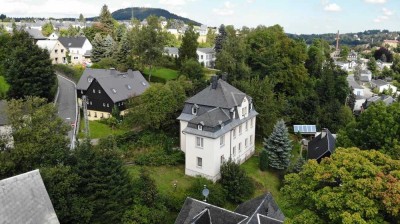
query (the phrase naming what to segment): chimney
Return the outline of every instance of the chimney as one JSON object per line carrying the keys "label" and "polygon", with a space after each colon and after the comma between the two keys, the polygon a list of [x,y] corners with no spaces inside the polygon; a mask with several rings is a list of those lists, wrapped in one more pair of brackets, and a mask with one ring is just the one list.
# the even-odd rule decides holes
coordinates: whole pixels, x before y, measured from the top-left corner
{"label": "chimney", "polygon": [[211,80],[212,89],[216,89],[218,85],[218,77],[217,76],[213,76],[212,75]]}
{"label": "chimney", "polygon": [[326,137],[327,133],[327,129],[325,128],[323,128],[321,132],[321,139]]}

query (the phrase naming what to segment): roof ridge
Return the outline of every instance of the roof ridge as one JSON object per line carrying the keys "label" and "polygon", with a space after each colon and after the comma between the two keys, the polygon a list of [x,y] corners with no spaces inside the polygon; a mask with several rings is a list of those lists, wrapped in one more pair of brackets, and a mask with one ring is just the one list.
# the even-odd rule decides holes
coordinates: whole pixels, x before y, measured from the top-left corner
{"label": "roof ridge", "polygon": [[269,194],[271,193],[266,194],[266,195],[261,202],[254,212],[249,218],[247,224],[249,223],[252,218],[257,212],[258,210],[265,201],[268,195]]}
{"label": "roof ridge", "polygon": [[223,210],[233,214],[242,216],[243,217],[248,218],[248,216],[238,213],[234,212],[224,208],[213,205],[199,200],[189,197],[186,198],[189,198],[197,202],[199,202],[203,204],[209,205],[209,206]]}

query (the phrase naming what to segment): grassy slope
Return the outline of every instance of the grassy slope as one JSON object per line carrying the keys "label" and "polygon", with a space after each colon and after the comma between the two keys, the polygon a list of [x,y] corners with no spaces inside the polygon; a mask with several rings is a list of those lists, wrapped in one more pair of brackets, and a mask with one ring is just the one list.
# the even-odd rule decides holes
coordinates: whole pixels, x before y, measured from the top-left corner
{"label": "grassy slope", "polygon": [[[108,125],[101,123],[98,121],[89,121],[90,135],[90,136],[92,139],[103,138],[108,136],[112,134],[116,135],[125,133],[127,130],[122,129],[118,129],[112,130]],[[83,134],[84,128],[84,124],[83,120],[81,120],[80,125],[79,139],[84,137],[84,132]]]}
{"label": "grassy slope", "polygon": [[[152,76],[158,77],[166,80],[166,81],[170,80],[175,79],[178,77],[178,71],[172,69],[164,68],[154,68],[152,72]],[[145,74],[149,74],[150,72],[150,71],[147,67],[144,71]]]}

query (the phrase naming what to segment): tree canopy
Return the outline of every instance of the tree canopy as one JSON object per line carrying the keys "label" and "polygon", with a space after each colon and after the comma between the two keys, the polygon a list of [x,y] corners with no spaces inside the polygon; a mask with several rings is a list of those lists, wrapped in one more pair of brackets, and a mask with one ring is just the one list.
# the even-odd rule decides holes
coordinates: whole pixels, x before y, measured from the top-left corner
{"label": "tree canopy", "polygon": [[281,191],[288,204],[293,215],[288,221],[288,223],[382,223],[386,222],[393,223],[400,218],[400,172],[400,161],[392,159],[386,155],[373,150],[369,151],[362,151],[356,148],[338,148],[330,158],[325,158],[319,163],[315,160],[309,160],[303,167],[302,171],[297,174],[290,174],[285,176],[285,184]]}

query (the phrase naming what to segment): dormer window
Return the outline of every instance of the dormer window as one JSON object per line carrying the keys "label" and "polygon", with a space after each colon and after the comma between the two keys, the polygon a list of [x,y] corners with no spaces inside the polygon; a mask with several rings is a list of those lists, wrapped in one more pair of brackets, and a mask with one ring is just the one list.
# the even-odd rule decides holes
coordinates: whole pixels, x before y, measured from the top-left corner
{"label": "dormer window", "polygon": [[197,115],[198,109],[199,108],[197,104],[194,104],[192,108],[192,113],[193,115]]}
{"label": "dormer window", "polygon": [[88,77],[87,80],[90,84],[93,80],[93,78],[92,77]]}
{"label": "dormer window", "polygon": [[235,119],[236,117],[236,113],[237,112],[233,111],[232,119]]}
{"label": "dormer window", "polygon": [[98,90],[98,93],[101,94],[101,90]]}
{"label": "dormer window", "polygon": [[197,124],[197,129],[202,131],[203,129],[203,127],[200,123],[198,126]]}
{"label": "dormer window", "polygon": [[95,89],[93,89],[93,93],[96,93]]}

